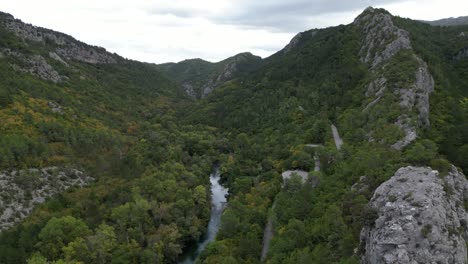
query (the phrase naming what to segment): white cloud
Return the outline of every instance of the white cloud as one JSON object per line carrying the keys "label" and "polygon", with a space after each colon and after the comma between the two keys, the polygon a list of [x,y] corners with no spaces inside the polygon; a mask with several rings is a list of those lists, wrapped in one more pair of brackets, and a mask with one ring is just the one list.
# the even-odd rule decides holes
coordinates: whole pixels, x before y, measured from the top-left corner
{"label": "white cloud", "polygon": [[285,46],[297,32],[309,29],[350,23],[367,5],[382,6],[394,14],[407,17],[430,20],[452,16],[468,15],[463,13],[468,7],[468,1],[444,0],[415,0],[411,1],[397,0],[352,0],[347,1],[329,0],[264,0],[260,1],[240,0],[174,0],[170,1],[162,0],[66,0],[45,0],[41,1],[31,0],[0,0],[2,11],[8,12],[26,22],[63,32],[89,44],[102,46],[125,57],[142,61],[159,63],[197,57],[212,61],[218,61],[241,52],[249,51],[263,57],[270,55]]}

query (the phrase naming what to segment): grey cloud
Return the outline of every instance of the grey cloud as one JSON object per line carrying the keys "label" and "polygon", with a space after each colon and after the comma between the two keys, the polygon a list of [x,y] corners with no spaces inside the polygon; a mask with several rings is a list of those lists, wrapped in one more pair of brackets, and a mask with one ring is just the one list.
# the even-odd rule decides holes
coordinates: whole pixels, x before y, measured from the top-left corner
{"label": "grey cloud", "polygon": [[240,8],[233,13],[218,17],[213,18],[213,22],[244,25],[265,28],[274,29],[286,32],[295,32],[313,26],[307,24],[309,18],[316,16],[343,12],[359,10],[371,5],[378,5],[405,1],[403,0],[374,0],[372,1],[366,0],[295,0],[283,1],[285,0],[271,0],[254,2],[252,1],[240,0]]}
{"label": "grey cloud", "polygon": [[210,20],[215,23],[233,25],[250,28],[264,28],[272,31],[289,32],[295,32],[315,26],[308,24],[308,19],[316,16],[343,12],[360,10],[366,7],[405,1],[406,0],[305,0],[261,0],[257,1],[245,0],[237,0],[233,8],[227,10],[222,15],[216,16],[212,16],[195,11],[189,6],[181,8],[175,7],[154,8],[149,12],[152,14],[172,14],[179,17],[184,18],[196,16],[202,16]]}

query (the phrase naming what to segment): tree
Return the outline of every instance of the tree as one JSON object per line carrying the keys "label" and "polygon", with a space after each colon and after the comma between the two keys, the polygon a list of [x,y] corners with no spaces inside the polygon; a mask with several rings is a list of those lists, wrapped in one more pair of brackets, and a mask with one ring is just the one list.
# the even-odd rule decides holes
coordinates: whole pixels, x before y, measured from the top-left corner
{"label": "tree", "polygon": [[90,234],[91,231],[86,224],[81,220],[75,218],[71,216],[63,216],[65,217],[58,218],[54,217],[48,221],[45,227],[40,231],[39,236],[40,241],[37,246],[42,254],[49,259],[57,259],[63,256],[62,248],[72,241],[80,237],[83,237]]}

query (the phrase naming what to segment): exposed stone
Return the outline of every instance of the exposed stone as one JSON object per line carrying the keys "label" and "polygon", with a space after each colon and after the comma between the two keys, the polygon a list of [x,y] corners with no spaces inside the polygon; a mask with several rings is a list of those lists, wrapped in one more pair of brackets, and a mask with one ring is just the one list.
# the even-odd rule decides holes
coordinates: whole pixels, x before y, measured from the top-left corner
{"label": "exposed stone", "polygon": [[102,63],[115,63],[116,61],[115,56],[107,52],[105,49],[97,47],[90,46],[80,42],[68,35],[43,28],[24,23],[20,20],[13,17],[13,16],[3,14],[3,22],[5,25],[6,29],[13,33],[18,37],[24,40],[36,42],[40,42],[45,44],[52,43],[59,46],[54,53],[59,55],[69,60],[73,59],[75,60],[93,64]]}
{"label": "exposed stone", "polygon": [[196,98],[196,93],[192,84],[190,83],[192,82],[184,82],[183,84],[182,82],[182,87],[184,88],[187,95],[193,98]]}
{"label": "exposed stone", "polygon": [[463,205],[468,198],[468,182],[464,175],[452,166],[451,172],[446,177],[441,177],[437,171],[430,168],[412,167],[400,168],[394,176],[377,188],[368,206],[377,212],[377,218],[366,225],[361,232],[362,263],[367,264],[427,263],[460,264],[467,263],[467,252],[465,240],[468,236],[468,215]]}
{"label": "exposed stone", "polygon": [[369,185],[368,178],[365,176],[361,176],[358,182],[357,182],[351,186],[351,191],[358,192],[356,193],[362,194],[369,190]]}
{"label": "exposed stone", "polygon": [[60,82],[67,77],[60,76],[58,72],[49,64],[47,62],[43,57],[39,55],[29,56],[25,56],[19,53],[10,51],[7,54],[10,56],[14,56],[22,62],[21,66],[14,64],[12,66],[15,70],[32,74],[37,76],[45,80],[48,80],[58,84]]}
{"label": "exposed stone", "polygon": [[309,174],[308,172],[301,170],[287,170],[289,171],[284,171],[282,174],[283,181],[287,181],[288,180],[294,175],[296,175],[300,176],[303,182],[303,183],[307,181]]}
{"label": "exposed stone", "polygon": [[84,44],[77,44],[73,42],[69,42],[64,48],[57,48],[56,53],[62,56],[68,60],[74,59],[79,61],[88,63],[93,64],[104,63],[102,64],[109,63],[116,63],[116,60],[108,53],[104,51],[101,51],[91,47]]}
{"label": "exposed stone", "polygon": [[6,171],[0,172],[0,195],[2,199],[0,199],[0,231],[10,228],[15,224],[19,222],[31,213],[35,205],[42,203],[49,197],[73,187],[84,187],[92,182],[93,178],[86,175],[81,171],[75,169],[71,169],[55,167],[47,167],[40,169],[30,169],[8,172]]}
{"label": "exposed stone", "polygon": [[454,56],[454,60],[463,60],[468,58],[468,47],[466,47],[462,49]]}
{"label": "exposed stone", "polygon": [[67,66],[69,66],[68,63],[67,63],[59,56],[54,52],[49,52],[49,57],[59,62],[65,66],[69,67]]}
{"label": "exposed stone", "polygon": [[354,24],[362,28],[365,38],[362,47],[360,51],[361,61],[368,63],[375,67],[379,64],[387,61],[403,49],[410,49],[411,46],[408,32],[399,28],[394,25],[390,14],[372,8],[368,8],[364,13],[355,20]]}
{"label": "exposed stone", "polygon": [[[291,39],[291,41],[285,47],[283,50],[284,54],[288,53],[298,45],[303,37],[304,37],[305,33],[306,32],[301,32],[297,34]],[[309,32],[312,37],[316,35],[318,31],[314,30]]]}
{"label": "exposed stone", "polygon": [[63,114],[63,111],[60,105],[54,102],[50,101],[49,100],[48,105],[52,111],[52,112],[56,113]]}
{"label": "exposed stone", "polygon": [[401,139],[392,145],[390,146],[396,150],[400,150],[404,147],[408,145],[417,138],[416,128],[415,127],[412,123],[412,119],[405,115],[403,115],[399,117],[397,122],[396,123],[396,124],[400,129],[404,131],[405,135],[404,138]]}
{"label": "exposed stone", "polygon": [[[374,77],[368,85],[365,94],[368,97],[373,97],[373,100],[363,108],[363,112],[369,111],[373,106],[377,105],[389,90],[387,87],[388,82],[384,75],[386,65],[399,51],[412,49],[408,32],[397,27],[393,23],[391,15],[385,11],[369,8],[353,22],[354,24],[361,29],[364,35],[360,52],[361,61],[369,64]],[[393,92],[400,97],[399,105],[403,111],[395,124],[404,131],[405,136],[392,145],[393,148],[400,149],[408,145],[417,138],[417,128],[422,127],[427,127],[430,125],[429,116],[429,95],[434,91],[434,81],[429,71],[426,63],[414,54],[413,55],[418,64],[418,67],[415,73],[415,82],[409,86],[401,87],[394,87]],[[413,120],[404,113],[412,111],[417,112],[417,120]]]}
{"label": "exposed stone", "polygon": [[418,119],[420,127],[429,127],[430,123],[429,118],[429,109],[430,105],[429,100],[429,96],[434,90],[434,81],[432,76],[429,72],[427,65],[423,60],[416,56],[415,56],[419,64],[419,66],[416,72],[416,80],[413,86],[413,88],[415,95],[415,105],[418,112]]}
{"label": "exposed stone", "polygon": [[250,59],[254,56],[249,53],[240,53],[233,57],[227,60],[229,60],[224,66],[222,71],[217,74],[214,78],[203,85],[201,91],[201,98],[204,98],[211,93],[218,87],[224,83],[236,77],[236,74],[240,72],[239,65],[243,62]]}

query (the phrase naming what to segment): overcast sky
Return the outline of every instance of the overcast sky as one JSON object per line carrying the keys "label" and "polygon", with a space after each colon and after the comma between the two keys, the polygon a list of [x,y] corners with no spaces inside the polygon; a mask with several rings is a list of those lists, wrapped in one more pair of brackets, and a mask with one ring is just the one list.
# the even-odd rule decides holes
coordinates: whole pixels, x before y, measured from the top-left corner
{"label": "overcast sky", "polygon": [[468,15],[468,0],[463,0],[0,0],[0,10],[11,14],[25,22],[63,32],[89,44],[101,46],[124,57],[142,61],[159,63],[194,58],[200,58],[211,61],[218,61],[241,52],[249,51],[264,58],[284,47],[297,32],[312,29],[351,23],[356,16],[367,6],[382,7],[388,9],[392,14],[415,19],[434,20],[442,18]]}

